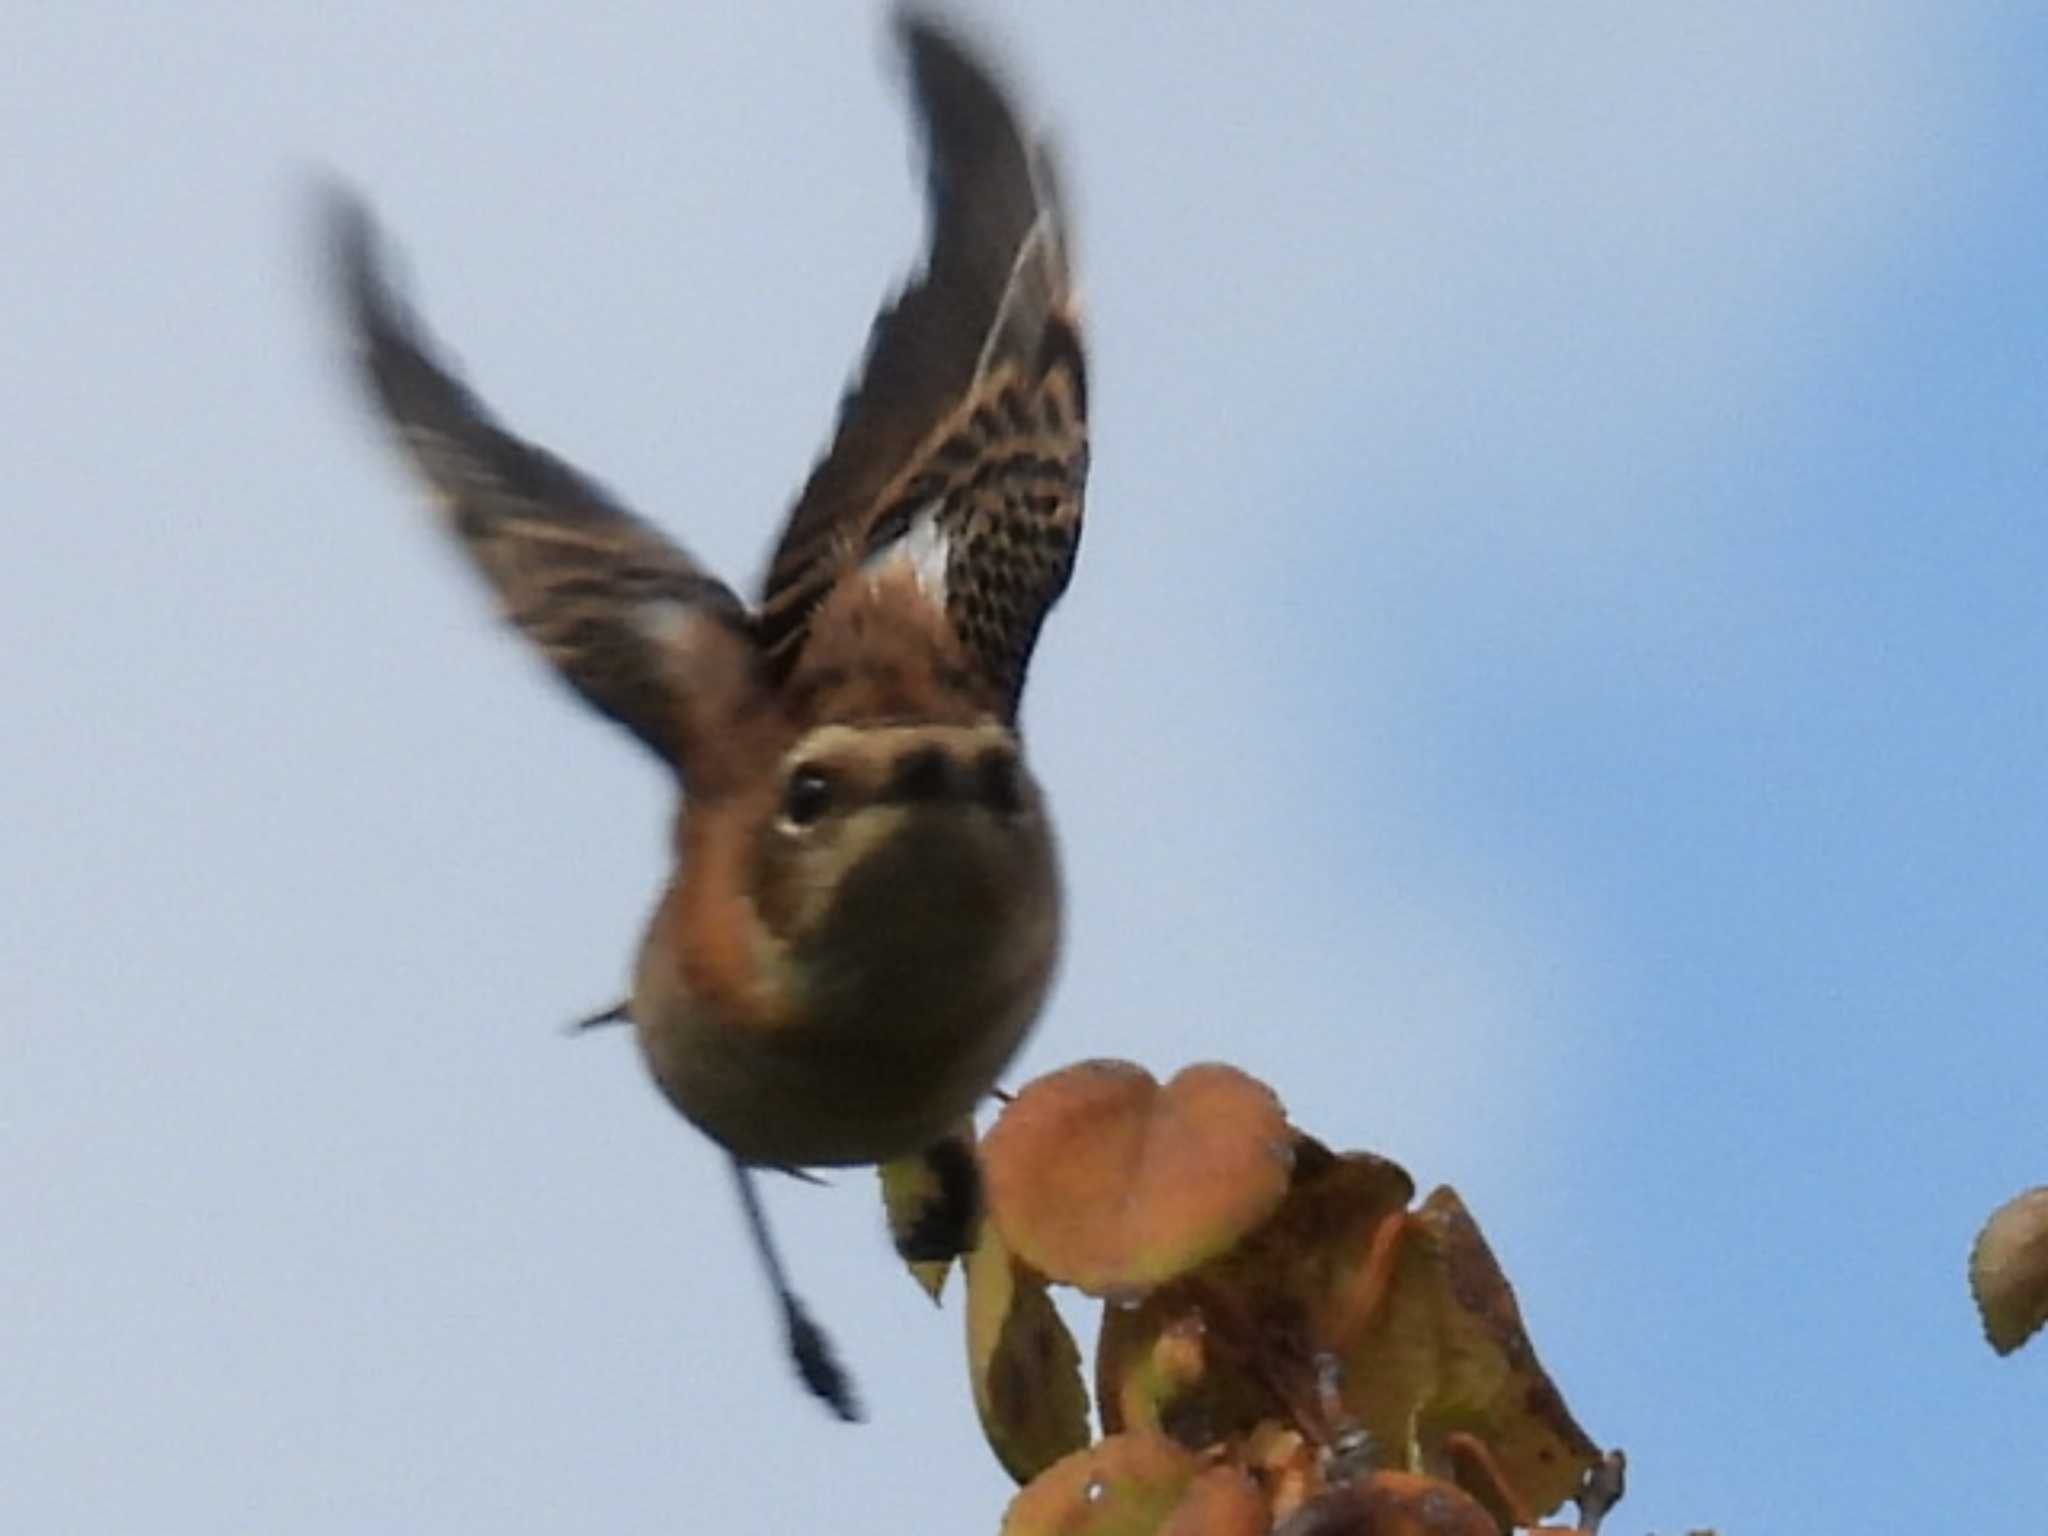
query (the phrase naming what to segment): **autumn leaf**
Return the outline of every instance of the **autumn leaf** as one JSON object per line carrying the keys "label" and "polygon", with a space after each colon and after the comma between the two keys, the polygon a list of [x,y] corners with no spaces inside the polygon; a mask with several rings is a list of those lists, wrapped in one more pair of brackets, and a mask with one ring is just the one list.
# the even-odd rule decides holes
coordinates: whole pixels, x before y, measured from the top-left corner
{"label": "autumn leaf", "polygon": [[1098,1296],[1129,1300],[1225,1251],[1272,1214],[1287,1192],[1294,1143],[1277,1100],[1267,1087],[1233,1068],[1209,1063],[1188,1068],[1163,1087],[1143,1069],[1125,1062],[1095,1060],[1038,1079],[1004,1110],[986,1140],[983,1162],[990,1213],[1015,1251],[1047,1276]]}
{"label": "autumn leaf", "polygon": [[1297,1429],[1270,1419],[1255,1426],[1241,1441],[1241,1454],[1249,1470],[1257,1477],[1275,1521],[1282,1521],[1326,1489],[1317,1448]]}
{"label": "autumn leaf", "polygon": [[1088,1406],[1077,1347],[1054,1306],[1042,1278],[1015,1260],[992,1223],[982,1222],[979,1241],[965,1263],[967,1348],[971,1387],[986,1439],[1002,1465],[1020,1483],[1026,1483],[1064,1456],[1089,1443]]}
{"label": "autumn leaf", "polygon": [[1218,1437],[1208,1415],[1202,1414],[1200,1426],[1183,1433],[1174,1426],[1187,1418],[1177,1409],[1205,1384],[1209,1366],[1204,1319],[1177,1293],[1157,1292],[1139,1307],[1104,1307],[1096,1351],[1096,1393],[1105,1433],[1139,1429],[1166,1433],[1192,1449],[1200,1449]]}
{"label": "autumn leaf", "polygon": [[1171,1282],[1137,1308],[1105,1308],[1096,1352],[1097,1401],[1105,1433],[1139,1429],[1161,1432],[1195,1450],[1238,1443],[1264,1421],[1289,1414],[1289,1407],[1263,1373],[1255,1342],[1231,1337],[1211,1325],[1210,1317],[1221,1305],[1235,1319],[1243,1311],[1208,1282]]}
{"label": "autumn leaf", "polygon": [[1192,1481],[1156,1536],[1266,1536],[1271,1524],[1266,1505],[1254,1483],[1240,1468],[1221,1464],[1200,1474]]}
{"label": "autumn leaf", "polygon": [[1240,1434],[1271,1415],[1313,1407],[1316,1357],[1339,1337],[1336,1325],[1344,1307],[1367,1305],[1353,1296],[1374,1265],[1376,1235],[1403,1212],[1414,1184],[1396,1164],[1363,1153],[1336,1157],[1304,1136],[1298,1140],[1294,1181],[1278,1212],[1239,1245],[1197,1272],[1161,1286],[1136,1307],[1107,1307],[1097,1347],[1097,1395],[1105,1430],[1151,1427],[1195,1449]]}
{"label": "autumn leaf", "polygon": [[[1289,1127],[1264,1087],[1226,1067],[1193,1067],[1164,1086],[1128,1063],[1093,1061],[1031,1084],[998,1120],[982,1150],[990,1224],[1027,1264],[1015,1273],[1071,1283],[1108,1299],[1096,1348],[1096,1398],[1108,1444],[1168,1447],[1246,1479],[1277,1531],[1462,1536],[1540,1520],[1577,1492],[1599,1456],[1536,1358],[1512,1291],[1472,1217],[1447,1187],[1411,1209],[1415,1186],[1400,1166],[1366,1153],[1338,1155]],[[1246,1485],[1217,1477],[1198,1496],[1188,1473],[1185,1511],[1158,1493],[1159,1478],[1131,1474],[1113,1517],[1092,1508],[1111,1497],[1115,1478],[1079,1478],[1072,1455],[1041,1473],[1013,1508],[1016,1531],[1113,1531],[1200,1530],[1207,1499],[1220,1501],[1212,1523],[1229,1532]]]}
{"label": "autumn leaf", "polygon": [[1244,1272],[1247,1281],[1255,1274],[1261,1287],[1284,1289],[1303,1310],[1306,1328],[1319,1345],[1344,1335],[1347,1316],[1369,1312],[1386,1280],[1391,1219],[1403,1213],[1414,1194],[1414,1182],[1400,1165],[1367,1152],[1320,1158],[1299,1176],[1277,1215],[1225,1262],[1228,1268]]}
{"label": "autumn leaf", "polygon": [[1541,1517],[1570,1497],[1599,1456],[1538,1361],[1511,1289],[1477,1227],[1454,1191],[1442,1186],[1401,1223],[1386,1285],[1373,1311],[1344,1345],[1345,1397],[1375,1439],[1402,1452],[1396,1459],[1407,1466],[1449,1467],[1445,1438],[1463,1433],[1483,1445],[1494,1478],[1529,1512]]}
{"label": "autumn leaf", "polygon": [[2048,1185],[2023,1193],[1999,1209],[1981,1231],[1973,1247],[1970,1264],[1970,1282],[1987,1338],[1999,1355],[2011,1354],[2048,1322]]}
{"label": "autumn leaf", "polygon": [[1272,1536],[1499,1536],[1497,1525],[1484,1508],[1455,1486],[1431,1477],[1396,1471],[1381,1471],[1359,1485],[1342,1485],[1312,1499],[1275,1528]]}
{"label": "autumn leaf", "polygon": [[1068,1456],[1038,1476],[1013,1499],[1001,1527],[1002,1536],[1156,1536],[1204,1467],[1197,1456],[1160,1435],[1136,1433],[1112,1436]]}

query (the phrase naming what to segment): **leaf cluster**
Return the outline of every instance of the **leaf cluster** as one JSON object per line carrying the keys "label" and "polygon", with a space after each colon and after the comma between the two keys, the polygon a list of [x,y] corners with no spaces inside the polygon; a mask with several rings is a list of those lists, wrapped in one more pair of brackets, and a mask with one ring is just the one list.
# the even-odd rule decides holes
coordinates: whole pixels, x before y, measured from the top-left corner
{"label": "leaf cluster", "polygon": [[[1091,1060],[1037,1080],[1006,1106],[977,1152],[984,1198],[964,1258],[968,1366],[976,1407],[992,1451],[1022,1486],[1003,1520],[1004,1536],[1350,1536],[1401,1533],[1476,1536],[1534,1525],[1575,1495],[1587,1530],[1620,1495],[1620,1453],[1604,1455],[1579,1426],[1535,1355],[1511,1288],[1469,1211],[1447,1185],[1419,1201],[1404,1169],[1369,1152],[1335,1153],[1291,1125],[1270,1088],[1230,1066],[1195,1065],[1163,1084],[1132,1063]],[[930,1228],[947,1182],[909,1163],[883,1172],[892,1225],[899,1235]],[[1102,1302],[1090,1389],[1078,1345],[1051,1297],[1063,1285]],[[951,1266],[925,1254],[913,1268],[935,1299]]]}

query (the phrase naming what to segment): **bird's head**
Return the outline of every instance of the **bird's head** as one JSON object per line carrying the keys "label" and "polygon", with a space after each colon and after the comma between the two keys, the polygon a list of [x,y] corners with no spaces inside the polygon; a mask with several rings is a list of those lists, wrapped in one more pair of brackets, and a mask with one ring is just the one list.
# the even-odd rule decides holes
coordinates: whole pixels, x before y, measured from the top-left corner
{"label": "bird's head", "polygon": [[750,885],[761,917],[829,987],[853,980],[843,975],[857,959],[863,972],[959,967],[1004,938],[1012,920],[1051,904],[1053,848],[1041,792],[1022,760],[1015,733],[993,720],[967,724],[898,723],[822,725],[798,737],[775,766],[773,807],[765,805],[753,842]]}

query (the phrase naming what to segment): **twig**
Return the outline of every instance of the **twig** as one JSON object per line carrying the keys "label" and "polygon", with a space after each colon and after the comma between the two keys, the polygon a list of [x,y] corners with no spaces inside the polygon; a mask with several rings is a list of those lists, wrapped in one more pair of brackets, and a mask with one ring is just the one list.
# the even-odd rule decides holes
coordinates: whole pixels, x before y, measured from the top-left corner
{"label": "twig", "polygon": [[1596,1536],[1603,1519],[1625,1494],[1626,1457],[1621,1449],[1610,1451],[1586,1473],[1576,1497],[1582,1530],[1590,1536]]}

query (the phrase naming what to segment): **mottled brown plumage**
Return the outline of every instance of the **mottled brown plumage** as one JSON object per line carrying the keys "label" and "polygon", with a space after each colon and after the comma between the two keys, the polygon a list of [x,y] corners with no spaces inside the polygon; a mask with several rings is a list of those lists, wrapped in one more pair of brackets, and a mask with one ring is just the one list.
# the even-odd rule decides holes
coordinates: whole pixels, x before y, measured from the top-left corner
{"label": "mottled brown plumage", "polygon": [[328,237],[334,275],[372,397],[506,614],[580,694],[672,764],[682,790],[673,875],[647,928],[625,1008],[653,1075],[674,1106],[732,1153],[808,1382],[847,1414],[846,1386],[782,1279],[743,1168],[873,1162],[918,1151],[967,1115],[1023,1040],[1042,1007],[1058,947],[1059,889],[1051,827],[1016,733],[1018,703],[1042,619],[1067,586],[1078,542],[1087,456],[1084,365],[1061,208],[1045,150],[1022,135],[992,75],[929,20],[904,16],[897,24],[928,149],[931,234],[927,266],[881,314],[831,444],[791,510],[755,608],[576,470],[498,427],[475,398],[432,358],[420,328],[381,273],[370,215],[345,193],[331,198]]}
{"label": "mottled brown plumage", "polygon": [[1012,721],[1039,623],[1068,583],[1078,542],[1087,459],[1085,370],[1061,209],[1048,152],[1022,139],[992,78],[924,22],[905,26],[912,85],[926,126],[932,239],[925,271],[877,318],[862,373],[844,402],[836,438],[803,489],[770,564],[756,625],[764,647],[783,678],[805,667],[819,607],[860,568],[915,535],[922,517],[947,541],[942,608],[997,711]]}

